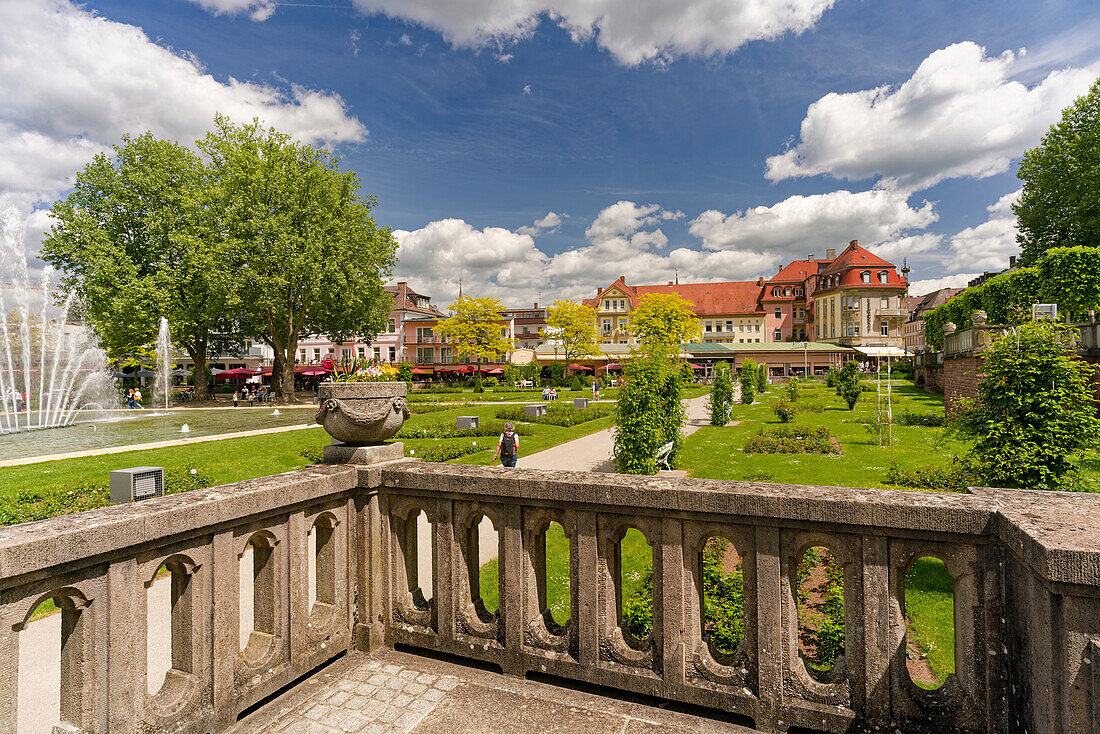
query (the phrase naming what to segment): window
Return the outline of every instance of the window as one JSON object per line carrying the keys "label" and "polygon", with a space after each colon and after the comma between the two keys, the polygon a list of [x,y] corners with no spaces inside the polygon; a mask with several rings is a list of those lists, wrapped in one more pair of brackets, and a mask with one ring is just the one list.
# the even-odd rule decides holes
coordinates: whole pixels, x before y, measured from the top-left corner
{"label": "window", "polygon": [[879,283],[884,284],[888,283],[888,271],[879,271],[878,275]]}
{"label": "window", "polygon": [[318,348],[314,348],[313,353],[313,358],[315,362],[319,362],[321,358],[321,350]]}
{"label": "window", "polygon": [[781,319],[782,317],[782,311],[781,307],[775,307],[774,314],[775,312],[775,318],[777,319]]}
{"label": "window", "polygon": [[738,330],[739,332],[743,332],[745,331],[745,327],[743,324],[739,324],[738,326]]}
{"label": "window", "polygon": [[864,271],[860,273],[860,278],[863,283],[868,284],[871,282],[871,275],[869,271]]}
{"label": "window", "polygon": [[760,324],[756,324],[755,326],[755,330],[757,333],[760,332]]}
{"label": "window", "polygon": [[804,296],[803,295],[803,288],[801,287],[796,287],[794,291],[794,295],[798,297]]}
{"label": "window", "polygon": [[782,333],[781,329],[774,329],[773,340],[777,342],[782,341]]}
{"label": "window", "polygon": [[792,290],[789,286],[784,289],[784,297],[788,297],[792,295]]}
{"label": "window", "polygon": [[452,347],[442,347],[440,350],[440,362],[443,364],[452,364]]}
{"label": "window", "polygon": [[335,354],[335,348],[331,346],[329,346],[327,352],[328,350],[328,354],[333,355]]}
{"label": "window", "polygon": [[387,328],[389,333],[395,333],[397,329],[396,326],[396,319],[390,318],[388,322]]}
{"label": "window", "polygon": [[780,297],[782,294],[782,289],[778,287],[776,287],[772,289],[772,296],[775,297]]}
{"label": "window", "polygon": [[300,352],[300,360],[303,364],[306,361],[307,357],[307,353],[306,349],[301,349]]}
{"label": "window", "polygon": [[612,302],[609,300],[605,300],[604,303],[604,310],[611,310],[612,306],[611,305]]}
{"label": "window", "polygon": [[434,359],[434,350],[430,347],[418,347],[417,352],[417,364],[431,364]]}
{"label": "window", "polygon": [[611,319],[605,318],[602,325],[604,333],[610,333],[612,324]]}
{"label": "window", "polygon": [[624,298],[623,300],[619,300],[618,305],[619,303],[619,310],[626,310],[626,302]]}
{"label": "window", "polygon": [[417,342],[430,342],[433,336],[433,332],[431,328],[424,328],[422,327],[417,329]]}
{"label": "window", "polygon": [[394,363],[396,360],[396,348],[391,346],[389,349],[389,362]]}
{"label": "window", "polygon": [[[365,348],[361,346],[357,350],[357,354],[360,359],[365,358]],[[376,355],[377,359],[377,354],[378,348],[375,349]]]}
{"label": "window", "polygon": [[734,329],[733,328],[733,324],[732,320],[727,320],[726,323],[726,331],[732,333]]}
{"label": "window", "polygon": [[889,308],[889,304],[890,300],[887,296],[880,299],[880,308],[885,309]]}
{"label": "window", "polygon": [[373,347],[373,358],[375,362],[381,362],[381,347]]}
{"label": "window", "polygon": [[708,321],[706,322],[705,323],[705,332],[710,333],[712,330],[712,322]]}
{"label": "window", "polygon": [[881,336],[889,336],[889,331],[888,322],[882,320],[880,327]]}

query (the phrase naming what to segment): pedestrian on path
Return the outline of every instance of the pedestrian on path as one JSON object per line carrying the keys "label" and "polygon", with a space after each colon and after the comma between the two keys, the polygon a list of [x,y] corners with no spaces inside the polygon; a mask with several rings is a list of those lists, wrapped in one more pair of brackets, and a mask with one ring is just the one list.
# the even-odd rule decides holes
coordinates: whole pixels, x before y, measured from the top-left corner
{"label": "pedestrian on path", "polygon": [[514,426],[511,422],[505,423],[505,431],[500,436],[494,457],[494,461],[499,457],[504,467],[515,467],[517,462],[518,457],[519,437],[514,430]]}
{"label": "pedestrian on path", "polygon": [[234,408],[238,407],[239,401],[240,396],[239,391],[235,390],[232,396],[233,404]]}

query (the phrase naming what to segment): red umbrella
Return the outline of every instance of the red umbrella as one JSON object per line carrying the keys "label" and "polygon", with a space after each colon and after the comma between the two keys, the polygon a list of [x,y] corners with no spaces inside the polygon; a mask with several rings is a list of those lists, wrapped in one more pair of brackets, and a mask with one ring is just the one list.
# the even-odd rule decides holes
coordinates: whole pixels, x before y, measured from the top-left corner
{"label": "red umbrella", "polygon": [[504,370],[501,368],[496,368],[487,370],[487,374],[494,375],[500,375],[504,373]]}
{"label": "red umbrella", "polygon": [[699,365],[691,363],[688,363],[689,367],[696,370],[701,369],[705,369],[704,366]]}
{"label": "red umbrella", "polygon": [[262,376],[271,376],[273,373],[273,368],[268,367],[262,370],[258,373]]}
{"label": "red umbrella", "polygon": [[569,369],[577,371],[593,371],[593,368],[588,366],[577,364],[572,364],[568,366],[568,370]]}
{"label": "red umbrella", "polygon": [[611,363],[605,366],[604,370],[619,370],[623,369],[622,365],[617,363]]}
{"label": "red umbrella", "polygon": [[252,370],[245,368],[236,368],[234,369],[224,371],[216,375],[216,379],[236,379],[254,376],[260,374],[260,371]]}
{"label": "red umbrella", "polygon": [[311,377],[327,375],[329,374],[329,371],[322,369],[316,368],[303,370],[300,374],[304,376]]}
{"label": "red umbrella", "polygon": [[[433,374],[433,371],[430,369],[424,369],[418,367],[411,369],[411,373],[420,375],[429,374]],[[438,371],[447,371],[442,368]]]}

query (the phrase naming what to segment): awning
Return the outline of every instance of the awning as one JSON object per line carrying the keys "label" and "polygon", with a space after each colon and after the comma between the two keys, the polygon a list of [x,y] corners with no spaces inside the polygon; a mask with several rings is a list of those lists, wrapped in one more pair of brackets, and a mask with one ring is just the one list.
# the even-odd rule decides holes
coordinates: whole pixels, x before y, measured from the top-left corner
{"label": "awning", "polygon": [[259,374],[259,371],[247,369],[248,368],[237,368],[225,371],[224,371],[216,375],[216,379],[237,379],[249,377]]}
{"label": "awning", "polygon": [[701,365],[693,364],[695,363],[687,363],[689,367],[695,370],[704,369],[705,369],[705,367]]}
{"label": "awning", "polygon": [[505,372],[503,369],[498,367],[493,369],[487,370],[486,374],[493,375],[501,375]]}
{"label": "awning", "polygon": [[855,348],[858,353],[870,357],[902,357],[907,356],[906,351],[902,348],[890,346],[863,346]]}
{"label": "awning", "polygon": [[609,370],[622,370],[623,366],[618,363],[611,363],[607,365],[602,369]]}
{"label": "awning", "polygon": [[313,377],[326,375],[330,374],[329,371],[322,369],[307,369],[298,374],[308,377]]}
{"label": "awning", "polygon": [[568,369],[578,371],[591,371],[594,369],[589,366],[577,364],[572,364],[568,366]]}
{"label": "awning", "polygon": [[[428,375],[433,374],[433,370],[429,368],[425,369],[425,368],[414,367],[411,371],[412,374],[423,375]],[[440,371],[447,371],[441,368]]]}

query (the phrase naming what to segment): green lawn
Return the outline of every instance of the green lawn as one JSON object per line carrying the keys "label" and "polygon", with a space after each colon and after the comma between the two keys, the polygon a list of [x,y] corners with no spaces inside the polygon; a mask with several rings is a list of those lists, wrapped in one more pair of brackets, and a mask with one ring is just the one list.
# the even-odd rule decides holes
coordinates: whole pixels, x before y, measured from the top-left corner
{"label": "green lawn", "polygon": [[[471,387],[458,392],[433,393],[428,391],[414,391],[409,394],[409,402],[415,407],[415,403],[437,403],[464,402],[483,403],[506,402],[526,402],[531,403],[542,402],[541,390],[531,391],[513,391],[499,392],[487,389],[484,393],[474,393]],[[568,388],[558,388],[558,401],[570,401],[578,397],[592,397],[592,392],[590,386],[574,392]],[[684,389],[684,397],[691,398],[706,394],[710,391],[708,386],[691,384]],[[617,398],[618,388],[605,388],[600,391],[600,400],[612,400]]]}
{"label": "green lawn", "polygon": [[[887,470],[895,460],[904,470],[930,464],[948,466],[955,454],[964,452],[967,445],[957,440],[944,438],[943,428],[894,425],[892,447],[879,447],[876,436],[869,433],[863,424],[876,416],[876,393],[864,392],[854,410],[850,411],[832,389],[819,382],[803,383],[799,405],[817,405],[824,409],[819,413],[801,411],[791,425],[826,426],[841,445],[842,455],[778,454],[748,454],[741,450],[747,438],[765,426],[774,427],[781,425],[770,404],[786,395],[780,386],[773,386],[752,405],[734,405],[731,419],[741,424],[722,427],[706,426],[687,438],[680,464],[693,477],[839,486],[883,487]],[[926,393],[896,380],[893,387],[893,410],[895,419],[904,412],[943,414],[943,397]]]}
{"label": "green lawn", "polygon": [[905,579],[905,613],[910,626],[909,634],[915,638],[916,643],[936,678],[936,685],[917,684],[929,688],[939,687],[955,669],[954,611],[953,602],[953,580],[942,560],[931,557],[922,557],[917,560]]}

